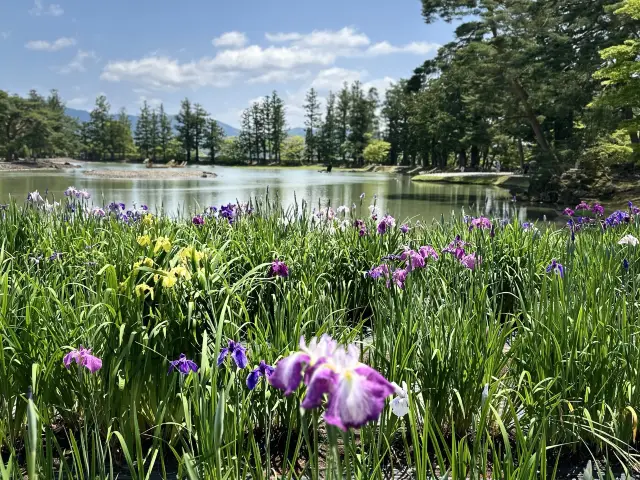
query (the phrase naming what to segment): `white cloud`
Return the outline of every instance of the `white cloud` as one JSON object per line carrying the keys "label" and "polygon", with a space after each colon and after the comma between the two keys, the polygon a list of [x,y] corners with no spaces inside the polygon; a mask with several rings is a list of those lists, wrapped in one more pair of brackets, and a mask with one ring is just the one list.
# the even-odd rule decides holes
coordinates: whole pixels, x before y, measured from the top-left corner
{"label": "white cloud", "polygon": [[440,45],[435,43],[421,42],[413,42],[403,46],[395,46],[386,41],[383,41],[370,46],[366,51],[365,54],[369,56],[376,56],[400,53],[404,53],[420,55],[427,55],[437,51]]}
{"label": "white cloud", "polygon": [[396,83],[398,81],[395,79],[387,76],[382,78],[376,79],[363,83],[363,89],[366,93],[370,88],[376,88],[381,99],[383,99],[386,91],[391,85],[392,83]]}
{"label": "white cloud", "polygon": [[82,97],[77,97],[70,100],[66,102],[66,106],[72,108],[81,109],[90,107],[89,106],[89,99],[86,97],[84,97],[80,96]]}
{"label": "white cloud", "polygon": [[304,79],[312,75],[310,71],[298,72],[293,72],[286,70],[274,70],[247,80],[247,84],[272,83],[284,83]]}
{"label": "white cloud", "polygon": [[9,31],[2,31],[4,32],[0,32],[0,37],[4,40],[8,39],[11,35],[11,32]]}
{"label": "white cloud", "polygon": [[52,52],[54,51],[58,51],[65,48],[73,46],[76,44],[76,40],[72,38],[62,37],[52,42],[40,40],[34,41],[29,41],[25,46],[26,48],[31,50],[46,51]]}
{"label": "white cloud", "polygon": [[210,62],[213,67],[229,70],[256,70],[279,69],[293,69],[297,67],[309,65],[329,65],[335,61],[337,55],[328,51],[296,47],[277,47],[271,46],[264,48],[253,45],[242,49],[232,50],[225,50],[217,54]]}
{"label": "white cloud", "polygon": [[212,40],[213,45],[217,47],[223,47],[240,48],[244,46],[248,43],[248,38],[244,33],[236,31],[233,31],[224,33],[219,37]]}
{"label": "white cloud", "polygon": [[220,72],[214,66],[211,59],[205,58],[187,63],[180,63],[176,60],[168,57],[152,57],[131,61],[121,61],[109,62],[104,68],[101,78],[105,80],[114,82],[129,81],[154,89],[194,88],[207,86],[220,87],[229,86],[238,74],[234,72]]}
{"label": "white cloud", "polygon": [[316,30],[307,34],[295,33],[268,33],[264,36],[270,41],[276,43],[292,43],[296,46],[310,48],[333,49],[354,49],[370,45],[370,40],[365,34],[361,33],[350,27],[345,27],[338,31],[324,30]]}
{"label": "white cloud", "polygon": [[74,72],[86,72],[85,60],[91,60],[97,61],[97,57],[94,51],[90,51],[78,50],[76,55],[69,64],[65,66],[58,69],[58,73],[63,74],[68,74]]}
{"label": "white cloud", "polygon": [[41,0],[35,0],[34,5],[34,8],[28,11],[31,15],[38,16],[46,15],[58,17],[64,14],[63,8],[58,4],[50,4],[46,7],[43,5]]}
{"label": "white cloud", "polygon": [[344,82],[351,83],[354,81],[359,80],[367,76],[367,72],[363,70],[363,71],[352,70],[336,67],[320,71],[311,84],[311,87],[320,90],[338,90],[342,88]]}

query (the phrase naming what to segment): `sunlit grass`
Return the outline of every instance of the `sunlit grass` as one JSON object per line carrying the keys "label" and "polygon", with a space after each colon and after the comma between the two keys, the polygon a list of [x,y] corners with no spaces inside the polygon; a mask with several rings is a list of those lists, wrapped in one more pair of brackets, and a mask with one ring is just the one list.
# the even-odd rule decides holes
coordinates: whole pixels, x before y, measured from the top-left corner
{"label": "sunlit grass", "polygon": [[[547,228],[526,231],[514,220],[503,226],[496,218],[493,238],[487,230],[469,230],[462,217],[412,227],[405,236],[397,227],[380,236],[369,219],[368,235],[360,236],[352,221],[368,218],[368,203],[345,215],[331,222],[315,219],[304,205],[285,211],[277,204],[261,198],[252,214],[239,217],[234,223],[208,216],[203,227],[162,216],[126,224],[112,216],[98,219],[80,204],[73,213],[65,202],[54,213],[17,203],[0,212],[0,416],[1,478],[60,478],[114,478],[120,471],[145,480],[153,470],[163,477],[215,478],[320,477],[391,478],[394,472],[409,472],[414,478],[522,478],[551,477],[573,458],[597,458],[603,475],[610,469],[636,468],[639,353],[638,277],[640,258],[634,246],[616,244],[624,234],[640,235],[636,222],[604,230],[595,225],[578,232],[573,243],[567,229]],[[387,406],[378,422],[345,434],[325,425],[319,412],[300,413],[298,395],[286,397],[263,381],[253,392],[246,389],[246,374],[262,360],[272,365],[296,348],[301,334],[308,338],[327,332],[342,343],[359,342],[364,360],[391,381],[408,384],[410,412],[398,419]],[[448,253],[409,274],[404,291],[365,277],[364,272],[381,263],[384,256],[431,244],[440,252],[458,233],[483,260],[475,270],[466,269]],[[83,344],[104,361],[98,373],[63,366],[63,355]],[[231,363],[216,367],[217,354],[230,338],[245,344],[251,368],[239,371]],[[169,363],[183,353],[200,365],[197,375],[167,374]],[[269,278],[269,265],[278,257],[291,269],[289,278]],[[566,267],[566,278],[544,272],[553,257]]]}

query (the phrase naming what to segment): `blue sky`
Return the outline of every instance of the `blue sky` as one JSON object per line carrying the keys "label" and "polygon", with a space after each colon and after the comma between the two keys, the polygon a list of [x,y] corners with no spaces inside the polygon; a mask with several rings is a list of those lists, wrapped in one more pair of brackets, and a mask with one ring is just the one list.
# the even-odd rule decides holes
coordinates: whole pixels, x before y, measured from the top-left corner
{"label": "blue sky", "polygon": [[382,93],[389,83],[408,76],[415,67],[434,55],[438,46],[452,39],[453,26],[443,23],[426,25],[420,16],[420,0],[325,0],[316,3],[305,0],[239,0],[223,2],[212,0],[56,0],[1,0],[0,5],[0,88],[24,95],[33,87],[44,93],[53,87],[58,89],[69,107],[90,110],[97,94],[106,93],[114,111],[124,106],[134,115],[145,98],[153,105],[163,102],[168,113],[176,113],[181,99],[186,96],[201,104],[219,120],[237,126],[240,112],[254,100],[276,89],[286,102],[290,127],[301,126],[304,94],[311,85],[318,89],[321,99],[330,89],[337,90],[344,81],[359,79],[367,86],[376,86]]}

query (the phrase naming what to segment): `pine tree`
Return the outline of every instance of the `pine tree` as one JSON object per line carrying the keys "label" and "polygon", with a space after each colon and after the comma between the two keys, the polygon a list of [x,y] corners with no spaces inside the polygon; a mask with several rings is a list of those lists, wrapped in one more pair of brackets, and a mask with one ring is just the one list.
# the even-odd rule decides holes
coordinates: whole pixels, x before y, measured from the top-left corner
{"label": "pine tree", "polygon": [[337,155],[337,129],[335,112],[336,106],[336,97],[333,92],[329,92],[327,99],[325,117],[324,121],[320,129],[319,138],[319,149],[318,147],[319,154],[323,160],[327,160],[331,166]]}
{"label": "pine tree", "polygon": [[243,111],[241,118],[241,128],[238,140],[238,152],[242,152],[242,154],[249,162],[251,164],[253,157],[253,149],[254,145],[252,129],[253,124],[251,112],[251,108],[248,108]]}
{"label": "pine tree", "polygon": [[170,143],[173,137],[173,132],[170,118],[169,118],[164,109],[163,103],[159,108],[159,114],[158,112],[159,122],[159,146],[162,153],[163,161],[167,162],[167,154]]}
{"label": "pine tree", "polygon": [[206,135],[203,147],[209,150],[210,159],[212,163],[215,163],[216,155],[221,149],[225,138],[225,134],[224,130],[215,119],[209,119],[207,122]]}
{"label": "pine tree", "polygon": [[149,158],[150,153],[152,146],[152,121],[150,108],[146,100],[145,100],[141,108],[136,126],[134,137],[136,146],[138,147],[139,151],[143,158]]}
{"label": "pine tree", "polygon": [[280,163],[281,159],[283,141],[284,141],[287,135],[286,130],[286,115],[284,101],[278,96],[276,91],[273,90],[270,103],[271,107],[271,125],[270,138],[273,156],[276,162]]}
{"label": "pine tree", "polygon": [[305,121],[306,133],[305,137],[306,143],[306,157],[308,162],[313,162],[316,157],[317,159],[318,146],[317,131],[321,121],[320,109],[320,105],[317,98],[317,93],[314,88],[311,88],[307,94],[306,98],[306,102],[303,107],[305,111]]}
{"label": "pine tree", "polygon": [[158,114],[154,109],[151,113],[149,124],[149,145],[152,158],[153,162],[156,160],[157,151],[160,140],[160,127]]}
{"label": "pine tree", "polygon": [[195,151],[195,161],[199,162],[199,155],[200,147],[202,147],[205,140],[208,114],[200,104],[194,104],[193,123],[193,139]]}
{"label": "pine tree", "polygon": [[186,156],[186,161],[190,163],[191,157],[191,152],[194,147],[194,113],[190,102],[186,97],[181,103],[181,109],[176,118],[178,135],[177,138],[182,146]]}
{"label": "pine tree", "polygon": [[95,106],[91,113],[87,132],[90,144],[92,145],[92,157],[102,159],[104,154],[107,152],[109,143],[107,126],[110,119],[109,111],[110,105],[104,95],[97,97]]}
{"label": "pine tree", "polygon": [[342,157],[342,161],[346,161],[346,149],[344,148],[348,138],[349,124],[349,115],[351,103],[351,95],[347,83],[345,82],[337,97],[336,114],[336,140]]}

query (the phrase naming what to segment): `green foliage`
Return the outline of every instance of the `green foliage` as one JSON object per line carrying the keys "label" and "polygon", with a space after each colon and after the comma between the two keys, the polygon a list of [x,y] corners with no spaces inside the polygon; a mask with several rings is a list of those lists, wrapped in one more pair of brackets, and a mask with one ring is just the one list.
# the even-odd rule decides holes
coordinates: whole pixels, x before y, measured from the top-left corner
{"label": "green foliage", "polygon": [[[395,228],[380,236],[365,204],[334,220],[319,220],[305,207],[286,211],[268,199],[255,199],[254,213],[233,222],[208,216],[203,226],[161,215],[130,223],[88,215],[88,207],[73,199],[74,212],[65,204],[53,211],[12,203],[0,218],[0,421],[1,477],[82,478],[149,477],[215,479],[234,478],[388,478],[408,474],[418,479],[449,478],[556,478],[558,465],[584,468],[587,458],[606,479],[639,466],[635,448],[640,393],[636,387],[640,358],[637,338],[640,333],[640,254],[637,248],[617,243],[626,234],[640,236],[639,219],[605,230],[583,226],[572,243],[569,230],[548,225],[525,231],[515,217],[504,227],[496,221],[495,236],[484,230],[469,230],[462,216],[413,227],[406,235]],[[326,332],[343,344],[358,342],[363,361],[394,382],[408,384],[409,415],[398,419],[386,406],[379,421],[343,435],[326,426],[320,415],[299,410],[302,388],[288,398],[262,380],[254,392],[245,387],[247,372],[226,363],[217,368],[216,357],[229,338],[245,344],[252,370],[261,359],[272,365],[296,348],[301,335],[308,339]],[[471,272],[448,253],[409,274],[404,291],[362,275],[386,255],[429,244],[440,249],[461,233],[469,251],[478,251],[483,261]],[[102,369],[93,375],[75,365],[67,371],[61,362],[65,354],[82,344],[103,360]],[[183,353],[200,365],[197,375],[167,374],[169,362]],[[287,261],[292,275],[286,279],[267,278],[270,262],[276,257]],[[189,273],[170,288],[154,277],[180,265]],[[566,267],[565,279],[544,272],[552,257]],[[370,234],[361,237],[352,223],[364,218]],[[154,249],[158,237],[168,237],[166,248]],[[143,283],[154,288],[154,294],[135,288]],[[57,261],[47,259],[54,252],[63,252]],[[389,260],[392,268],[404,263]],[[152,245],[138,239],[147,235]]]}
{"label": "green foliage", "polygon": [[373,140],[368,144],[363,153],[364,158],[366,162],[373,163],[384,163],[387,159],[391,148],[391,144],[383,140]]}
{"label": "green foliage", "polygon": [[297,166],[301,165],[305,157],[307,150],[304,138],[297,136],[290,136],[284,141],[282,149],[282,163],[285,165],[290,165]]}

